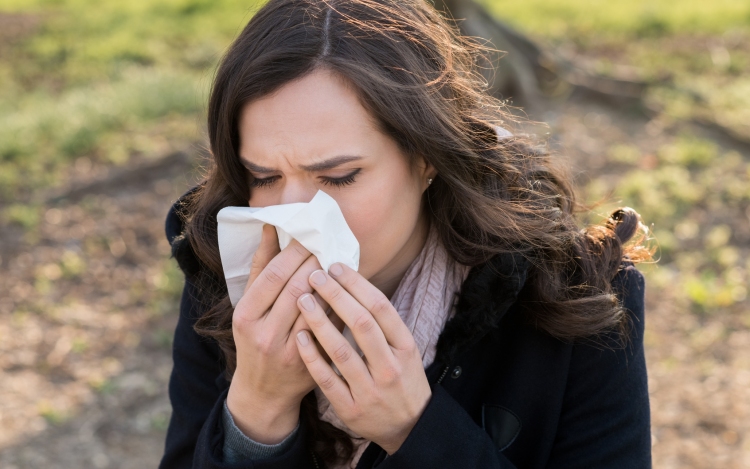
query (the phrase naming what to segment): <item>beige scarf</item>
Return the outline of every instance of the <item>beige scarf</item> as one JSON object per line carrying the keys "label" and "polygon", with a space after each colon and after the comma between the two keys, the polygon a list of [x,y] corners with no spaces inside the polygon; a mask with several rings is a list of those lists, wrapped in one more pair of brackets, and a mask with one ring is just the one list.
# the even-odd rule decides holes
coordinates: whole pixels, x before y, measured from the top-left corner
{"label": "beige scarf", "polygon": [[[440,241],[438,231],[431,222],[426,242],[420,253],[406,271],[393,296],[391,302],[411,332],[420,351],[425,369],[433,362],[435,356],[437,340],[448,319],[455,314],[455,295],[460,289],[471,268],[458,263],[451,258]],[[315,392],[318,404],[318,414],[320,418],[347,432],[351,436],[355,451],[351,460],[333,469],[354,469],[370,441],[353,432],[340,420],[327,398],[317,386]]]}

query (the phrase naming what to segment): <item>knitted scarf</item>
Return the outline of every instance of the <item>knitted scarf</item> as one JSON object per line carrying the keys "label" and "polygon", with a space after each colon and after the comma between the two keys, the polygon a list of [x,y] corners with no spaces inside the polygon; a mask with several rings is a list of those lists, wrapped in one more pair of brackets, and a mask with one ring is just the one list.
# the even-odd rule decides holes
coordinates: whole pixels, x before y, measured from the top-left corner
{"label": "knitted scarf", "polygon": [[[451,258],[440,241],[438,232],[433,223],[430,223],[428,237],[418,257],[414,260],[405,273],[390,301],[412,334],[422,358],[425,369],[432,363],[435,357],[437,340],[448,319],[455,314],[455,297],[471,268],[458,263]],[[321,420],[329,422],[350,435],[355,448],[352,459],[333,469],[354,469],[367,446],[369,441],[350,430],[336,414],[330,402],[320,388],[316,386],[315,391],[318,404],[318,414]]]}

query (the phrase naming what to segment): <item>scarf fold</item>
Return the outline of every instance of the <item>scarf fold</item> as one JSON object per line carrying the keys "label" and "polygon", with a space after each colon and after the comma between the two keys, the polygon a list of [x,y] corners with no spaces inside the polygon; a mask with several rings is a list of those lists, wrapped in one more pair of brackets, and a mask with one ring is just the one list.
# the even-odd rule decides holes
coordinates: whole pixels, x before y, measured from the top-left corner
{"label": "scarf fold", "polygon": [[[419,254],[406,271],[390,301],[412,334],[422,357],[423,365],[425,369],[434,361],[438,338],[446,323],[455,313],[455,298],[469,272],[470,267],[457,263],[447,252],[441,242],[435,225],[431,222],[426,242]],[[367,446],[369,441],[349,429],[337,415],[320,387],[314,389],[317,398],[319,418],[332,424],[347,433],[352,439],[354,452],[351,460],[333,468],[335,469],[354,469]]]}

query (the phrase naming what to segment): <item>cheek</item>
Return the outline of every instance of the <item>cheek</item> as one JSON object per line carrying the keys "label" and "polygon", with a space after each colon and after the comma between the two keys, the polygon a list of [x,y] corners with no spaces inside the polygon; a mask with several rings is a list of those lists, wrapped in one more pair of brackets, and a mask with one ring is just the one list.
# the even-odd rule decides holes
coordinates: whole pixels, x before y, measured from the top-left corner
{"label": "cheek", "polygon": [[420,205],[420,199],[418,194],[413,194],[406,190],[407,185],[398,185],[387,188],[381,188],[371,191],[365,196],[359,197],[357,202],[342,209],[348,224],[360,244],[360,264],[359,271],[365,278],[369,278],[387,266],[406,243],[414,231],[418,216]]}

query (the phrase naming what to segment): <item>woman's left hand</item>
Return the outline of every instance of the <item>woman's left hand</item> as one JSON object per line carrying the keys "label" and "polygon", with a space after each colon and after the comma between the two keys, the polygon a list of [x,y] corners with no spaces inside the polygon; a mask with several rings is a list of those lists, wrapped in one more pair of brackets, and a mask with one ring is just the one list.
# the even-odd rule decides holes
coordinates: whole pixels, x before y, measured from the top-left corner
{"label": "woman's left hand", "polygon": [[431,397],[431,390],[415,340],[396,310],[384,294],[356,271],[337,262],[329,268],[330,275],[318,269],[309,276],[309,283],[350,328],[358,345],[365,355],[361,357],[331,321],[311,294],[301,295],[298,301],[301,313],[317,339],[338,369],[343,377],[338,376],[316,347],[307,331],[298,332],[297,343],[299,352],[311,375],[331,403],[336,413],[349,428],[361,436],[376,443],[391,455],[400,447],[420,417]]}

